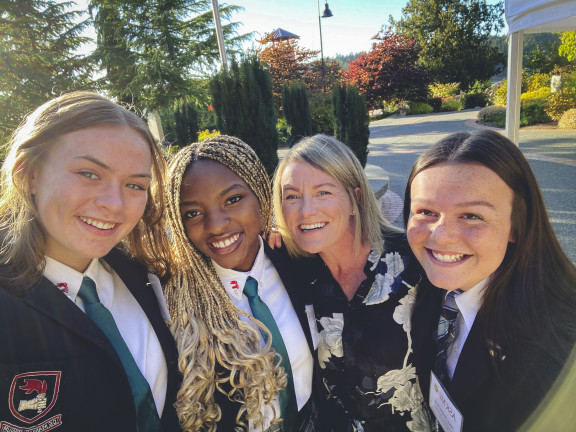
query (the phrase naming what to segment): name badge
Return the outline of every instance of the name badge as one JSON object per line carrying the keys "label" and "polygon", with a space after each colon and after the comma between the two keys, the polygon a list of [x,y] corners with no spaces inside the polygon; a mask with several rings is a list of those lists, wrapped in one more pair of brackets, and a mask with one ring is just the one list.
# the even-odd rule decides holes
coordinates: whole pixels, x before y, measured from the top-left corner
{"label": "name badge", "polygon": [[430,407],[438,422],[445,432],[461,432],[463,425],[463,417],[462,415],[450,397],[448,392],[433,372],[431,372],[430,391],[429,397]]}
{"label": "name badge", "polygon": [[305,311],[307,318],[311,334],[312,341],[314,349],[317,349],[319,342],[319,334],[314,310],[313,305],[305,305]]}

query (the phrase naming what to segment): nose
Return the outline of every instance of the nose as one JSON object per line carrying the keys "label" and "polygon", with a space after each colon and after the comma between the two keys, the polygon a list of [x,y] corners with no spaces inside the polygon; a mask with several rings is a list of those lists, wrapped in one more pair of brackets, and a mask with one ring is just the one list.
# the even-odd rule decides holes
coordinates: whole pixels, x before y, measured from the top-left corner
{"label": "nose", "polygon": [[306,216],[313,215],[317,212],[316,207],[313,198],[307,195],[303,195],[301,200],[300,207],[300,212],[302,216]]}
{"label": "nose", "polygon": [[446,245],[451,244],[456,242],[458,237],[458,230],[457,226],[455,222],[451,221],[444,216],[441,216],[438,220],[431,228],[430,238],[438,245]]}
{"label": "nose", "polygon": [[124,199],[121,186],[118,184],[112,183],[108,183],[101,188],[97,197],[95,201],[97,205],[106,209],[111,212],[117,212],[121,210],[124,206]]}
{"label": "nose", "polygon": [[221,234],[225,232],[230,222],[230,217],[224,212],[219,210],[207,212],[205,219],[205,227],[206,233],[210,234],[215,235]]}

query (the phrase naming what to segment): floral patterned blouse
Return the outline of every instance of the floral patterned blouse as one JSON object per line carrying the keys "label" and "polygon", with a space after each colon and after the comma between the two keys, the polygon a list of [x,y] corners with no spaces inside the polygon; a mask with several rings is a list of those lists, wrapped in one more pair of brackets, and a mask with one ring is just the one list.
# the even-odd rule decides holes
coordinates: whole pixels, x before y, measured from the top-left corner
{"label": "floral patterned blouse", "polygon": [[386,251],[381,255],[371,251],[364,269],[366,276],[350,303],[326,266],[318,258],[318,266],[313,274],[319,276],[311,282],[311,296],[319,334],[317,353],[324,390],[325,409],[324,413],[332,431],[344,432],[361,431],[369,432],[420,431],[431,431],[429,412],[417,382],[416,371],[412,364],[412,349],[410,335],[411,310],[416,296],[414,285],[421,279],[418,271],[409,267],[410,255],[405,235],[396,235],[385,241]]}

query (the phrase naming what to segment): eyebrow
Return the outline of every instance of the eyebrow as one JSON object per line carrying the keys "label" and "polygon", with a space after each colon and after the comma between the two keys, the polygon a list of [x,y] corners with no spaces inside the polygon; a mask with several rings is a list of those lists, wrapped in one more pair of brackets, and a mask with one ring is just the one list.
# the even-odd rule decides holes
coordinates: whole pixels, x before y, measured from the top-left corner
{"label": "eyebrow", "polygon": [[[328,186],[332,187],[336,187],[336,184],[332,182],[327,182],[319,184],[313,185],[312,184],[312,189],[316,189],[323,188]],[[290,184],[287,184],[281,187],[283,191],[288,190],[297,190],[299,189],[295,186]]]}
{"label": "eyebrow", "polygon": [[[455,204],[456,207],[461,207],[480,206],[487,207],[495,210],[495,206],[491,203],[487,201],[481,200],[474,200],[476,201],[471,201],[463,202]],[[418,198],[414,198],[416,199],[412,199],[413,204],[414,202],[418,203],[422,205],[434,205],[434,202],[429,200]]]}
{"label": "eyebrow", "polygon": [[[110,166],[109,166],[103,162],[91,156],[87,155],[80,155],[78,156],[74,156],[74,159],[81,159],[86,160],[95,164],[107,170],[111,170]],[[150,173],[137,173],[129,175],[129,177],[146,178],[150,178],[152,177]]]}
{"label": "eyebrow", "polygon": [[[218,199],[223,197],[232,191],[236,189],[245,189],[252,190],[244,185],[239,183],[234,183],[221,191],[218,195]],[[199,204],[198,201],[193,200],[195,201],[188,201],[180,202],[180,207],[186,206],[197,205]],[[186,183],[182,183],[183,186]]]}

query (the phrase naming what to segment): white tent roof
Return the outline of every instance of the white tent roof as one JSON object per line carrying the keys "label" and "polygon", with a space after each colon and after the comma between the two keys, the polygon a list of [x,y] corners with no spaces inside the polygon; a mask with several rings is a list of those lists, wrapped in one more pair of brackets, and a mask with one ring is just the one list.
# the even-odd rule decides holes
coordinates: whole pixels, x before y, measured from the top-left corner
{"label": "white tent roof", "polygon": [[522,30],[527,33],[554,32],[576,30],[576,0],[505,0],[505,17],[509,27],[509,32],[512,33]]}
{"label": "white tent roof", "polygon": [[520,83],[522,66],[523,34],[530,33],[576,31],[576,0],[505,0],[505,16],[509,28],[508,83],[508,98],[506,120],[506,136],[518,144],[520,112]]}

